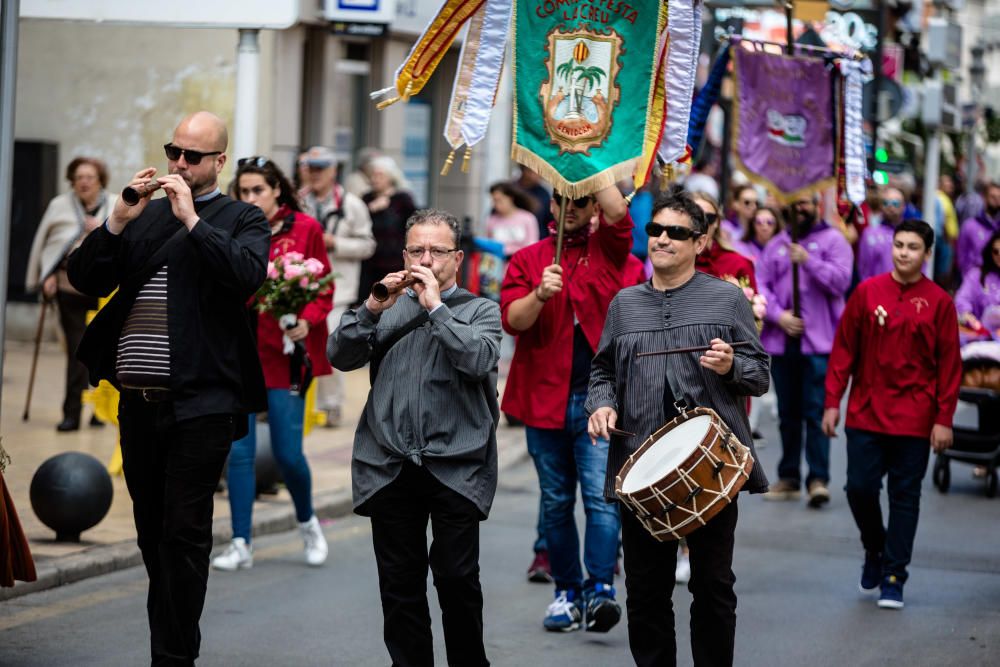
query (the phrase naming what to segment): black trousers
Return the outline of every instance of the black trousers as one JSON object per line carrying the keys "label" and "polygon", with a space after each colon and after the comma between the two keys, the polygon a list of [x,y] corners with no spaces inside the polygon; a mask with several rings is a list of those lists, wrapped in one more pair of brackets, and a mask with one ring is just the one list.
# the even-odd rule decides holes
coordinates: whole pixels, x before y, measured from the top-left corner
{"label": "black trousers", "polygon": [[[445,486],[424,468],[407,462],[396,480],[375,494],[364,506],[370,514],[384,620],[384,639],[394,667],[430,667],[434,665],[432,634],[426,587],[429,566],[441,609],[448,664],[454,666],[488,666],[483,640],[483,597],[479,579],[479,510],[471,501]],[[426,534],[429,518],[433,540],[428,554]]]}
{"label": "black trousers", "polygon": [[58,291],[56,295],[60,324],[66,339],[67,362],[64,403],[62,407],[64,419],[80,420],[82,406],[81,396],[88,386],[88,370],[76,357],[76,353],[86,328],[87,311],[97,309],[97,300],[92,297],[70,292]]}
{"label": "black trousers", "polygon": [[234,436],[234,417],[228,414],[210,415],[176,422],[172,402],[147,403],[133,391],[122,392],[119,409],[119,419],[125,479],[132,500],[138,542],[149,579],[147,608],[151,637],[151,665],[193,665],[199,653],[200,639],[199,621],[205,600],[212,540],[213,496]]}
{"label": "black trousers", "polygon": [[[626,580],[629,645],[634,659],[639,667],[672,667],[676,665],[675,620],[671,598],[675,583],[678,541],[659,542],[648,533],[629,508],[621,506],[622,540]],[[735,577],[732,568],[735,528],[738,516],[736,499],[706,524],[685,537],[690,550],[691,574],[689,589],[693,598],[690,611],[691,641],[694,664],[699,667],[723,667],[733,664],[735,639],[737,598],[734,591]]]}

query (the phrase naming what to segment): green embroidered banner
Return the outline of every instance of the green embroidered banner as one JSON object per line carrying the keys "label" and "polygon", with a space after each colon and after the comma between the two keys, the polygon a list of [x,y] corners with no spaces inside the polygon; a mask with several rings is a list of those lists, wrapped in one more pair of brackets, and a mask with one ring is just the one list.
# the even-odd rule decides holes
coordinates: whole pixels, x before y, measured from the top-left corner
{"label": "green embroidered banner", "polygon": [[514,40],[515,109],[512,158],[538,172],[561,192],[575,198],[594,192],[633,175],[638,157],[656,150],[663,127],[663,85],[655,86],[663,59],[660,39],[666,24],[667,2],[606,0],[516,0]]}

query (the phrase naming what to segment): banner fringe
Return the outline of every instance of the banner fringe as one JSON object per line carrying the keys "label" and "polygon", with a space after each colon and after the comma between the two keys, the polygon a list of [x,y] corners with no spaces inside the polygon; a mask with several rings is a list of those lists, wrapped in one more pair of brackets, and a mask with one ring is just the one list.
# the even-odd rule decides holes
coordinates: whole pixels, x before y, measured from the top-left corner
{"label": "banner fringe", "polygon": [[610,186],[616,185],[618,181],[631,179],[635,168],[638,156],[612,166],[599,173],[578,182],[570,183],[553,167],[540,157],[528,149],[518,144],[513,144],[511,154],[511,159],[533,170],[552,185],[555,190],[572,199],[583,197],[594,193]]}

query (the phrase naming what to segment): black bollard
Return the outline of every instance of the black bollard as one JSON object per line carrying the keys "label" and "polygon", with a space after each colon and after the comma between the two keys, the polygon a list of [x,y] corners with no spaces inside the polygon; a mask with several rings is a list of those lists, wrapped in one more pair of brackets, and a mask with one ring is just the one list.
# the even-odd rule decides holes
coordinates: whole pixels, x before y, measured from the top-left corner
{"label": "black bollard", "polygon": [[77,452],[67,452],[50,457],[38,469],[32,479],[29,491],[31,506],[41,522],[56,532],[56,540],[63,542],[79,542],[81,533],[99,523],[107,513],[111,505],[113,494],[113,488],[110,476],[102,463],[89,454]]}

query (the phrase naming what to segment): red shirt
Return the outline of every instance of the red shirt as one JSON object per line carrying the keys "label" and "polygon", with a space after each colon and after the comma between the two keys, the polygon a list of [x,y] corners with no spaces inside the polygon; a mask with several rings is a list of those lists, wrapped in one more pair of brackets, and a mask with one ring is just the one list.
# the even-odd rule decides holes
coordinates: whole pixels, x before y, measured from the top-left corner
{"label": "red shirt", "polygon": [[633,222],[628,213],[617,224],[607,225],[602,218],[599,228],[582,245],[564,247],[561,261],[564,289],[546,302],[533,326],[522,332],[513,329],[508,322],[510,304],[526,296],[539,285],[544,268],[552,263],[555,252],[555,236],[550,236],[515,253],[509,263],[501,290],[502,323],[505,330],[518,338],[502,402],[502,410],[534,428],[563,429],[569,396],[572,363],[574,314],[592,350],[596,351],[610,302],[623,286],[625,266],[631,250]]}
{"label": "red shirt", "polygon": [[[863,281],[851,295],[839,324],[828,364],[825,408],[838,407],[849,380],[853,377],[846,418],[847,427],[888,434],[928,438],[934,425],[951,426],[957,402],[962,370],[956,311],[951,297],[933,282],[923,277],[915,284],[901,285],[888,272]],[[876,313],[880,309],[886,313],[881,324]]]}
{"label": "red shirt", "polygon": [[738,279],[746,278],[754,292],[758,292],[753,263],[750,259],[735,251],[723,248],[718,241],[713,241],[711,248],[707,249],[696,257],[696,269],[724,280],[730,277]]}
{"label": "red shirt", "polygon": [[[280,231],[271,237],[269,260],[273,261],[279,255],[294,251],[300,252],[307,258],[316,258],[324,264],[323,276],[331,271],[320,225],[316,220],[300,212],[292,213],[289,209],[282,207],[271,222],[286,219]],[[257,344],[267,389],[288,389],[290,385],[289,356],[283,353],[283,334],[276,319],[267,313],[257,313]],[[333,284],[327,293],[321,295],[303,308],[298,317],[309,322],[309,331],[305,343],[314,376],[328,375],[333,372],[324,350],[328,334],[326,319],[332,308]]]}

